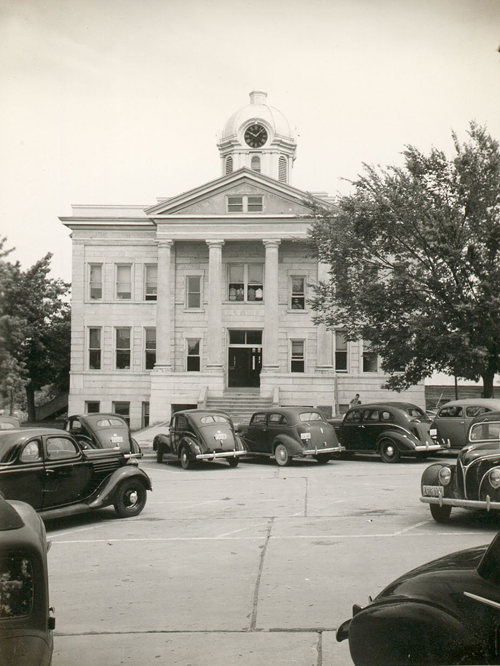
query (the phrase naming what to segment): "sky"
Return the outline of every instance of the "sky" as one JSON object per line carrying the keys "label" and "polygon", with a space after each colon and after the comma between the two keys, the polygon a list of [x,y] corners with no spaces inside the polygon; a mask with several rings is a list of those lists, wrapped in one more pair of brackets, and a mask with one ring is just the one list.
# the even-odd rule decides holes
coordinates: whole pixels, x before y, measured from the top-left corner
{"label": "sky", "polygon": [[9,257],[27,267],[51,251],[53,276],[71,281],[71,244],[68,230],[57,217],[71,214],[71,204],[110,204],[153,205],[159,197],[173,196],[222,175],[216,143],[228,116],[248,102],[250,90],[267,91],[268,103],[285,113],[299,143],[291,184],[306,191],[345,192],[364,164],[401,164],[401,151],[410,143],[427,152],[433,145],[452,154],[451,131],[464,140],[469,122],[474,119],[500,138],[500,0],[0,0],[0,69],[2,100],[0,107],[0,233],[15,250]]}

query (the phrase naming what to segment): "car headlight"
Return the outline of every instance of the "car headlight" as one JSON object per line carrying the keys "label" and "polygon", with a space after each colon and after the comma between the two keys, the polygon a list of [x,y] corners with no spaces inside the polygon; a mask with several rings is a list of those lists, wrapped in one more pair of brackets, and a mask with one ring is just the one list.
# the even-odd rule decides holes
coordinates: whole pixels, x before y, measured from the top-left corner
{"label": "car headlight", "polygon": [[451,470],[449,467],[445,466],[440,469],[438,474],[438,478],[441,485],[446,486],[450,483],[452,474]]}
{"label": "car headlight", "polygon": [[496,468],[492,470],[491,470],[489,474],[489,481],[491,486],[495,489],[499,488],[500,486],[500,469]]}

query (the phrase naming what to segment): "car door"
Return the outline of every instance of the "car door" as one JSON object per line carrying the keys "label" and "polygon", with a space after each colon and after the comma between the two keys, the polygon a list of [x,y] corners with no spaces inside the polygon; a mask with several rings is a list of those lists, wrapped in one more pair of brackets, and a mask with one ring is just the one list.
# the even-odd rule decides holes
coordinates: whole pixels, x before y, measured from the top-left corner
{"label": "car door", "polygon": [[348,411],[345,416],[341,428],[341,443],[345,446],[347,450],[356,450],[362,448],[362,437],[361,433],[362,417],[362,411],[359,407]]}
{"label": "car door", "polygon": [[376,441],[381,432],[380,419],[380,410],[375,408],[362,409],[362,421],[359,430],[359,445],[363,450],[372,451],[376,451]]}
{"label": "car door", "polygon": [[265,451],[269,453],[273,453],[273,443],[277,435],[281,433],[290,434],[286,431],[291,429],[287,423],[285,415],[278,413],[269,413],[267,421],[267,431],[265,434]]}
{"label": "car door", "polygon": [[13,461],[3,467],[0,477],[0,490],[6,499],[13,499],[26,502],[36,509],[41,509],[43,498],[43,490],[45,479],[45,472],[42,453],[42,441],[40,437],[34,437],[23,444]]}
{"label": "car door", "polygon": [[464,409],[462,405],[451,405],[442,407],[435,420],[439,438],[446,444],[450,441],[450,446],[454,448],[462,448],[465,444],[465,438],[466,430],[465,426]]}
{"label": "car door", "polygon": [[263,412],[264,413],[255,413],[252,417],[245,438],[249,450],[257,452],[263,452],[270,453],[267,440],[267,414]]}
{"label": "car door", "polygon": [[42,508],[46,509],[79,501],[85,499],[86,491],[91,475],[91,463],[84,456],[72,438],[62,434],[60,435],[48,435],[43,437],[43,447],[45,478],[43,490],[43,497]]}

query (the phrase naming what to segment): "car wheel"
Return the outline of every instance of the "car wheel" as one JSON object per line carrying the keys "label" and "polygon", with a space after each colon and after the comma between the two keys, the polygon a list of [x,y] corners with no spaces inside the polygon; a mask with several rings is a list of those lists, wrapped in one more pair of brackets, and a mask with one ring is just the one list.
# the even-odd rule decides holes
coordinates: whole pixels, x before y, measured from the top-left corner
{"label": "car wheel", "polygon": [[429,506],[431,514],[433,518],[436,522],[442,523],[446,523],[450,519],[451,511],[452,507],[448,505],[443,505],[441,506],[437,504],[430,504]]}
{"label": "car wheel", "polygon": [[146,488],[141,482],[134,479],[130,479],[121,483],[115,496],[114,505],[115,510],[120,517],[132,517],[140,514],[146,504],[147,494]]}
{"label": "car wheel", "polygon": [[289,455],[287,448],[283,444],[279,443],[275,448],[275,458],[278,465],[283,466],[287,466],[290,460]]}
{"label": "car wheel", "polygon": [[318,454],[315,458],[319,464],[326,464],[331,459],[331,455],[329,454]]}
{"label": "car wheel", "polygon": [[235,457],[228,458],[227,461],[230,467],[237,467],[239,463],[239,458],[235,456]]}
{"label": "car wheel", "polygon": [[400,453],[398,447],[392,439],[383,439],[380,444],[380,456],[383,462],[390,463],[395,463],[399,462],[400,458]]}
{"label": "car wheel", "polygon": [[180,460],[181,467],[186,470],[192,468],[194,463],[193,462],[190,458],[189,451],[188,447],[185,444],[181,449],[179,458]]}
{"label": "car wheel", "polygon": [[162,463],[163,459],[163,448],[161,444],[162,443],[157,443],[156,456],[157,463]]}

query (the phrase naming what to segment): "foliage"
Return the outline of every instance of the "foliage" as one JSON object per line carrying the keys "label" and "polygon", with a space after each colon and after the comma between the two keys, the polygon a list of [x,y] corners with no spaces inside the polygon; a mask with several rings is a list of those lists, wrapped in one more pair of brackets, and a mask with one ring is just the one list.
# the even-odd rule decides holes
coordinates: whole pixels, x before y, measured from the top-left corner
{"label": "foliage", "polygon": [[500,145],[479,125],[470,123],[467,142],[461,143],[453,133],[454,155],[449,160],[442,151],[433,148],[427,156],[411,145],[405,148],[403,167],[375,168],[364,164],[364,171],[353,184],[353,193],[339,198],[334,208],[314,211],[316,218],[311,229],[311,239],[320,260],[330,265],[330,279],[319,286],[312,304],[317,320],[332,328],[344,328],[349,338],[369,340],[372,349],[382,356],[382,367],[390,375],[388,386],[398,389],[405,388],[438,371],[473,380],[483,378],[485,395],[491,395],[494,375],[500,368]]}

